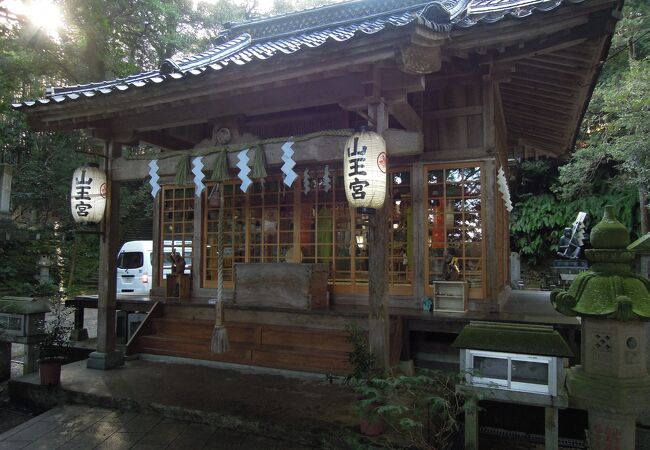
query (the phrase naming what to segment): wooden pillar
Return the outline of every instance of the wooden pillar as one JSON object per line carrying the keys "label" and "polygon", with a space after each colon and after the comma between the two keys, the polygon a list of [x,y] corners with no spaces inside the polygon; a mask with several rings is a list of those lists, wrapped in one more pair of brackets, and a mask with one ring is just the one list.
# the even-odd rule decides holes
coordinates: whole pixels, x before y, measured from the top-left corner
{"label": "wooden pillar", "polygon": [[558,412],[557,408],[553,407],[545,407],[545,450],[558,450]]}
{"label": "wooden pillar", "polygon": [[107,370],[122,365],[124,361],[122,352],[116,349],[115,323],[116,309],[116,261],[119,248],[119,223],[120,183],[112,180],[112,168],[114,159],[121,156],[121,146],[111,139],[105,143],[105,160],[102,164],[107,176],[107,199],[104,219],[101,225],[102,234],[100,244],[99,279],[97,325],[97,351],[90,354],[87,364],[88,368]]}
{"label": "wooden pillar", "polygon": [[425,272],[425,261],[427,257],[423,243],[426,242],[426,235],[427,225],[425,220],[426,214],[426,206],[424,203],[424,168],[422,162],[418,162],[413,165],[411,176],[413,227],[413,253],[412,257],[413,267],[413,281],[414,291],[418,308],[422,309],[422,299],[427,296],[429,283],[428,276]]}
{"label": "wooden pillar", "polygon": [[193,293],[197,293],[201,287],[201,279],[203,263],[203,252],[202,239],[203,222],[202,195],[195,195],[193,222],[192,260],[192,270],[191,268],[192,283],[191,288]]}
{"label": "wooden pillar", "polygon": [[478,433],[478,420],[479,416],[478,409],[478,401],[471,401],[465,405],[465,450],[478,450],[479,446]]}
{"label": "wooden pillar", "polygon": [[[390,203],[386,200],[383,207],[377,211],[371,218],[368,247],[369,253],[369,339],[370,351],[375,355],[378,368],[388,370],[390,363],[389,325],[390,321],[388,309],[389,302],[388,281],[388,225],[390,210]],[[381,135],[388,126],[388,109],[384,101],[369,106],[369,117],[375,121],[377,133]],[[386,175],[388,178],[388,166]]]}
{"label": "wooden pillar", "polygon": [[161,288],[162,280],[162,263],[161,228],[161,213],[160,215],[162,191],[160,189],[153,200],[152,219],[153,226],[152,235],[153,248],[152,246],[152,276],[151,287],[154,292],[150,292],[150,295],[154,293],[163,296],[163,289]]}
{"label": "wooden pillar", "polygon": [[[499,284],[498,279],[498,265],[507,263],[504,261],[498,261],[497,242],[496,236],[497,230],[496,222],[497,218],[496,202],[501,200],[497,199],[496,186],[496,172],[495,159],[487,160],[484,167],[483,188],[485,195],[485,200],[483,220],[485,225],[485,269],[486,293],[494,309],[498,308],[497,300]],[[494,83],[491,75],[484,75],[482,82],[483,104],[483,144],[485,153],[496,157],[495,109],[494,92]]]}
{"label": "wooden pillar", "polygon": [[496,188],[496,173],[495,160],[486,160],[484,165],[483,186],[483,190],[485,194],[485,202],[483,219],[485,228],[485,269],[486,293],[493,307],[497,308],[498,282],[498,264],[506,262],[497,261],[498,258],[496,232],[497,234],[496,217],[496,201],[502,201],[497,197]]}

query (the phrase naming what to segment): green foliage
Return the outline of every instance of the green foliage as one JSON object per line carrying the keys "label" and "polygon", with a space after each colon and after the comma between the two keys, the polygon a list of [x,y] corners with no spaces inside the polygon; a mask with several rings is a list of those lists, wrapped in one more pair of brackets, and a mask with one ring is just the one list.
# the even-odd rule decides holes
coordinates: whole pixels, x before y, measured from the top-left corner
{"label": "green foliage", "polygon": [[57,241],[52,234],[47,233],[25,232],[22,239],[11,238],[21,235],[15,227],[4,223],[0,227],[0,232],[5,236],[9,235],[10,239],[2,242],[0,254],[5,262],[0,269],[0,291],[9,295],[30,296],[50,296],[58,291],[57,285],[60,280],[60,273],[56,264],[50,267],[50,277],[53,283],[41,284],[36,277],[38,270],[38,261],[40,256],[53,256]]}
{"label": "green foliage", "polygon": [[600,219],[605,204],[615,205],[619,219],[634,233],[640,233],[640,212],[639,195],[648,189],[650,182],[650,77],[650,3],[643,0],[626,1],[622,18],[617,27],[608,58],[582,124],[582,131],[575,150],[568,161],[559,167],[559,177],[551,163],[538,161],[523,163],[520,169],[520,184],[515,191],[519,194],[511,219],[511,246],[532,266],[554,256],[562,229],[572,223],[578,211],[587,211],[591,217],[591,226]]}
{"label": "green foliage", "polygon": [[73,328],[73,322],[71,319],[72,310],[66,307],[59,296],[55,295],[50,298],[51,312],[47,317],[43,325],[44,329],[44,337],[39,346],[39,355],[40,359],[59,358],[63,358],[63,349],[70,346],[70,335]]}
{"label": "green foliage", "polygon": [[563,199],[572,200],[584,195],[603,195],[608,193],[634,190],[642,194],[646,192],[650,181],[650,82],[650,3],[643,0],[626,1],[622,18],[617,26],[610,51],[582,124],[582,130],[576,149],[571,158],[560,170],[560,177],[556,190]]}
{"label": "green foliage", "polygon": [[[348,339],[354,349],[348,353],[348,360],[354,371],[346,377],[345,381],[353,384],[359,396],[358,409],[360,416],[371,421],[384,420],[401,438],[398,446],[421,449],[445,449],[458,427],[457,418],[463,407],[463,397],[456,393],[455,385],[463,380],[461,375],[427,370],[420,370],[417,375],[411,376],[382,372],[376,368],[376,358],[370,353],[366,333],[355,325],[347,325]],[[353,447],[348,439],[345,448],[365,448],[361,444]]]}
{"label": "green foliage", "polygon": [[511,245],[531,266],[535,266],[550,258],[554,258],[558,248],[558,242],[564,228],[571,225],[580,211],[588,212],[587,231],[601,219],[605,205],[614,204],[618,219],[631,230],[638,232],[638,200],[635,192],[628,191],[612,192],[608,194],[583,196],[571,201],[562,200],[551,194],[528,196],[516,203],[511,216],[510,228],[511,236]]}
{"label": "green foliage", "polygon": [[347,341],[352,344],[353,350],[348,353],[348,362],[353,369],[353,373],[346,375],[345,382],[348,383],[351,381],[358,383],[362,382],[366,383],[381,372],[376,367],[376,357],[370,351],[366,332],[360,328],[355,324],[347,324],[344,329],[348,334]]}
{"label": "green foliage", "polygon": [[458,418],[463,410],[464,401],[462,396],[456,392],[456,385],[462,381],[462,376],[457,373],[451,374],[438,371],[419,370],[417,374],[412,376],[401,375],[371,378],[368,382],[357,385],[357,391],[360,395],[359,410],[361,415],[370,419],[380,418],[386,422],[392,430],[398,433],[404,441],[398,446],[419,449],[446,449],[458,427]]}

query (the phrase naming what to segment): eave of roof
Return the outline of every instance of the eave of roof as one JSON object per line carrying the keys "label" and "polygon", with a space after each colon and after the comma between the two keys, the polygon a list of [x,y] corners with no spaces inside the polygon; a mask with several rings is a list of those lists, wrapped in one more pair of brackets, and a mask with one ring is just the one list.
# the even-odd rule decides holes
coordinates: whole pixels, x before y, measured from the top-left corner
{"label": "eave of roof", "polygon": [[549,326],[509,323],[483,322],[470,322],[460,333],[451,345],[454,348],[536,355],[560,357],[571,357],[575,355],[559,333]]}
{"label": "eave of roof", "polygon": [[42,106],[72,102],[84,99],[113,95],[129,90],[200,75],[210,71],[217,72],[229,66],[234,67],[244,66],[254,61],[264,61],[279,55],[293,54],[305,48],[317,48],[328,42],[345,42],[357,36],[374,34],[389,28],[403,27],[415,22],[438,32],[448,32],[453,28],[467,28],[482,22],[488,24],[497,22],[509,16],[517,18],[527,17],[536,11],[549,11],[565,3],[578,3],[584,0],[439,0],[424,2],[417,0],[359,0],[233,25],[223,36],[224,42],[207,51],[181,59],[165,61],[161,68],[122,78],[106,81],[51,89],[46,98],[13,104],[14,108],[28,112]]}

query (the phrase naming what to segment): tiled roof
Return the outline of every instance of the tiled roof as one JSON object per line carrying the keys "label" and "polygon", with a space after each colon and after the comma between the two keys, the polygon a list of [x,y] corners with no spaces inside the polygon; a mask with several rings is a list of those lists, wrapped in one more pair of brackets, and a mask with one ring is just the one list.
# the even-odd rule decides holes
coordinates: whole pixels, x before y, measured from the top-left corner
{"label": "tiled roof", "polygon": [[531,14],[536,10],[551,10],[566,2],[577,2],[583,0],[437,0],[425,2],[421,0],[357,0],[239,24],[232,24],[228,30],[220,36],[222,43],[204,52],[176,60],[166,60],[159,69],[113,80],[66,87],[51,88],[44,99],[13,104],[15,108],[21,109],[43,105],[67,102],[90,97],[109,95],[132,89],[195,76],[210,71],[218,71],[228,66],[243,66],[253,61],[266,60],[280,54],[293,54],[304,48],[316,48],[329,41],[342,42],[363,34],[370,35],[392,27],[401,27],[416,22],[439,32],[449,32],[453,27],[466,28],[481,22],[492,23],[500,20],[508,15],[520,18]]}

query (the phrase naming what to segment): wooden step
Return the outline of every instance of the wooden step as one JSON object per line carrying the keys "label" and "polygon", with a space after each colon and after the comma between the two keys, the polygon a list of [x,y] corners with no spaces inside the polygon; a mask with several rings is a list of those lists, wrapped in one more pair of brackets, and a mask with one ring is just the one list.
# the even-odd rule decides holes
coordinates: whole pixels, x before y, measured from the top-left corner
{"label": "wooden step", "polygon": [[348,365],[346,352],[307,349],[300,349],[284,346],[265,345],[231,342],[230,350],[223,354],[213,354],[210,349],[210,340],[197,340],[156,336],[141,336],[137,343],[136,352],[229,362],[306,371],[318,371],[342,374],[349,373],[350,369]]}
{"label": "wooden step", "polygon": [[[266,345],[292,347],[305,349],[328,350],[347,352],[352,351],[352,346],[347,340],[348,335],[346,331],[333,330],[313,329],[301,327],[290,327],[270,325],[234,323],[225,323],[230,341],[235,342],[243,342]],[[205,320],[184,320],[165,318],[155,318],[152,323],[153,335],[182,338],[205,339],[210,340],[213,332],[214,322]]]}
{"label": "wooden step", "polygon": [[[190,338],[210,341],[213,332],[214,322],[207,320],[182,320],[166,318],[155,318],[152,323],[152,334],[162,336],[166,336],[182,338]],[[254,343],[259,342],[259,331],[254,325],[235,323],[226,324],[228,332],[229,339],[234,342],[245,342]]]}

